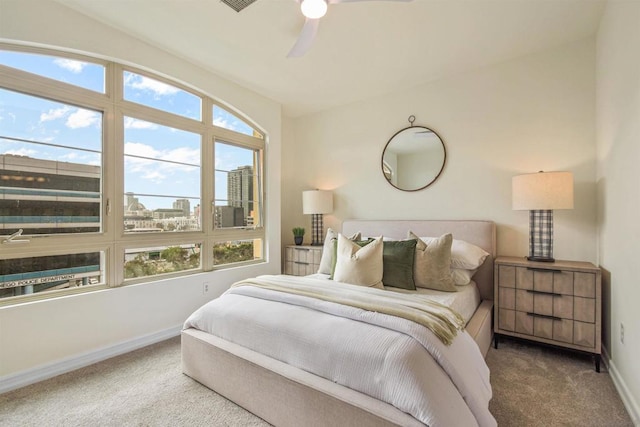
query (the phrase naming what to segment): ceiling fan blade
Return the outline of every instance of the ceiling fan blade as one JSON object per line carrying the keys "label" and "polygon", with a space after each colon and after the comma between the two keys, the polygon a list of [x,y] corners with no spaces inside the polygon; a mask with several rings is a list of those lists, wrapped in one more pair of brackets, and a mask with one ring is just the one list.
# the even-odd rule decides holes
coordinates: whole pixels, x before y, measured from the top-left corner
{"label": "ceiling fan blade", "polygon": [[309,19],[307,18],[303,27],[296,42],[290,51],[287,56],[289,58],[294,57],[298,57],[302,56],[307,52],[315,38],[319,25],[319,19]]}

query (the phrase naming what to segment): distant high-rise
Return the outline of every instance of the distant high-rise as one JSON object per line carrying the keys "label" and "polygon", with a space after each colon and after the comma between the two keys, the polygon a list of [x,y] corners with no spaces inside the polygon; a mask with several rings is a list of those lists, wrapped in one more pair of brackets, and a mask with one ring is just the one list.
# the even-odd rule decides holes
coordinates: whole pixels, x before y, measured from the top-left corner
{"label": "distant high-rise", "polygon": [[243,208],[243,224],[235,224],[238,225],[247,225],[247,219],[253,210],[253,166],[242,166],[228,172],[228,178],[227,187],[229,202],[230,206]]}
{"label": "distant high-rise", "polygon": [[241,207],[225,206],[216,206],[215,209],[214,223],[216,228],[224,228],[231,227],[244,226],[246,220],[243,216],[244,212]]}
{"label": "distant high-rise", "polygon": [[145,206],[141,202],[140,204],[139,200],[137,196],[136,198],[133,192],[126,192],[125,195],[126,200],[125,203],[125,216],[129,215],[136,212],[146,210]]}
{"label": "distant high-rise", "polygon": [[191,213],[190,206],[190,201],[187,199],[177,199],[173,204],[173,209],[176,210],[180,210],[183,212],[183,216],[185,217],[189,217]]}

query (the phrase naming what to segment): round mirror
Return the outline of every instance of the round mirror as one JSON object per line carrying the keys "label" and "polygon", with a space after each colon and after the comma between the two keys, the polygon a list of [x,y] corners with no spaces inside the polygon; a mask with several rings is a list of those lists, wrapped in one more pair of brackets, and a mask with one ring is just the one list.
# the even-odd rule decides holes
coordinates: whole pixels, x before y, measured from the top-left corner
{"label": "round mirror", "polygon": [[416,191],[426,188],[436,180],[444,168],[446,157],[446,152],[444,144],[439,135],[429,128],[418,126],[411,126],[397,132],[386,144],[382,157],[382,170],[385,177],[390,184],[403,191]]}

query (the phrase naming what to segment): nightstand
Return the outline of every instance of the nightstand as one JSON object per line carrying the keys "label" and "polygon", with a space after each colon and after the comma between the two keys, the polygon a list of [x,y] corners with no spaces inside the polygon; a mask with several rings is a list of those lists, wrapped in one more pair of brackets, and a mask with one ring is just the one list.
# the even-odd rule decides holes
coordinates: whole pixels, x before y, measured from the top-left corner
{"label": "nightstand", "polygon": [[317,273],[322,255],[323,246],[297,245],[289,245],[285,247],[284,274],[299,276],[303,276]]}
{"label": "nightstand", "polygon": [[596,372],[600,372],[601,338],[601,270],[589,262],[563,261],[556,261],[552,263],[529,261],[525,258],[513,257],[499,257],[495,260],[494,289],[495,318],[494,329],[494,345],[497,350],[500,335],[515,337],[580,351],[591,354],[594,358]]}

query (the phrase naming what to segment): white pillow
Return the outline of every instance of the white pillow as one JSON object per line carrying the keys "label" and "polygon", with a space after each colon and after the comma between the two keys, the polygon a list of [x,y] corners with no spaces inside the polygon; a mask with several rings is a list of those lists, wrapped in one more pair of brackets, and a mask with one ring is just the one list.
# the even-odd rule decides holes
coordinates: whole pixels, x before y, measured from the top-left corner
{"label": "white pillow", "polygon": [[[326,236],[324,242],[323,250],[321,260],[319,266],[318,273],[323,274],[332,274],[333,257],[334,251],[333,244],[333,240],[337,238],[338,233],[328,227]],[[359,232],[348,238],[354,240],[361,240]]]}
{"label": "white pillow", "polygon": [[[473,270],[479,268],[489,254],[481,248],[477,246],[462,240],[453,239],[451,250],[451,267],[459,269]],[[419,237],[428,244],[437,238],[431,237]]]}
{"label": "white pillow", "polygon": [[337,242],[336,263],[333,279],[337,281],[351,284],[384,289],[382,284],[383,272],[383,243],[382,236],[375,239],[370,243],[362,247],[340,234],[338,234]]}
{"label": "white pillow", "polygon": [[471,281],[471,279],[475,273],[476,273],[477,269],[471,270],[467,269],[451,268],[451,274],[454,282],[456,286],[468,285]]}

